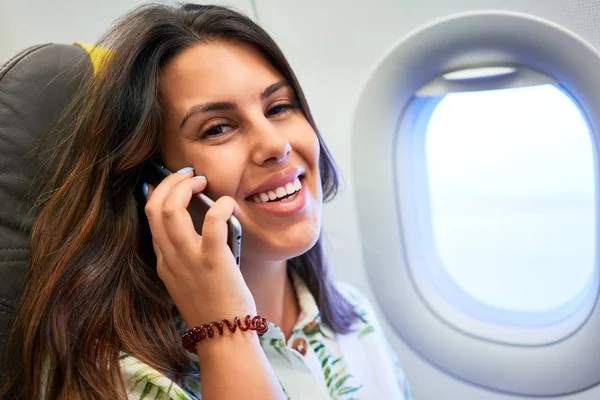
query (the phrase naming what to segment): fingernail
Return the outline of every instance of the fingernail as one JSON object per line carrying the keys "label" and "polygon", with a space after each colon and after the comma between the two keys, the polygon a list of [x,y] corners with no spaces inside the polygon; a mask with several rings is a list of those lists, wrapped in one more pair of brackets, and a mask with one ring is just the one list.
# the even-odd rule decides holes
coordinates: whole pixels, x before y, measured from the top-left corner
{"label": "fingernail", "polygon": [[201,180],[206,180],[206,177],[202,175],[197,175],[192,178],[196,179]]}
{"label": "fingernail", "polygon": [[142,186],[143,193],[145,198],[147,198],[148,192],[148,185],[145,181]]}
{"label": "fingernail", "polygon": [[181,169],[177,171],[177,173],[184,174],[188,172],[193,171],[194,167],[190,166],[191,167],[186,167]]}

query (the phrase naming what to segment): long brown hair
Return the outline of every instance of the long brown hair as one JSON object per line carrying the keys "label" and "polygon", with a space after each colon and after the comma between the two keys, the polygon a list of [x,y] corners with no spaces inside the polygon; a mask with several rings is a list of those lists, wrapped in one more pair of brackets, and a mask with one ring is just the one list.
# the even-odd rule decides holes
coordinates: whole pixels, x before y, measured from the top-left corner
{"label": "long brown hair", "polygon": [[[325,201],[332,199],[337,192],[338,180],[333,161],[317,129],[298,81],[280,49],[267,33],[246,16],[228,8],[190,4],[176,5],[146,4],[123,16],[97,44],[113,52],[94,77],[89,77],[67,110],[52,140],[59,144],[48,155],[50,168],[45,171],[45,185],[38,203],[42,205],[31,235],[28,278],[9,343],[10,357],[8,377],[3,391],[17,398],[113,399],[124,397],[118,362],[119,351],[128,352],[182,385],[183,376],[198,373],[181,345],[167,291],[156,273],[156,264],[140,186],[140,173],[145,161],[159,154],[161,111],[158,95],[159,75],[164,64],[190,46],[215,39],[232,40],[252,45],[285,76],[294,89],[305,116],[318,134],[321,149],[320,170]],[[319,305],[322,321],[336,332],[347,333],[358,316],[354,309],[334,287],[329,277],[320,238],[315,247],[288,263],[302,277]]]}

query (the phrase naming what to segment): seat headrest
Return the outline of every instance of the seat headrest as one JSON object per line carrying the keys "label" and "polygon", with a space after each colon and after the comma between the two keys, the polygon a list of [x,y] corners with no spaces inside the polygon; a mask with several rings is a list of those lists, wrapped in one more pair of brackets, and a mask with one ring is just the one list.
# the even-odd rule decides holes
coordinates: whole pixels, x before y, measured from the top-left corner
{"label": "seat headrest", "polygon": [[[85,48],[76,45],[56,44],[43,44],[26,49],[0,67],[0,351],[4,354],[6,340],[13,321],[17,304],[24,290],[29,247],[29,237],[36,215],[28,215],[39,192],[34,180],[43,162],[32,155],[34,148],[42,137],[50,131],[83,80],[90,76],[92,64]],[[4,376],[0,368],[0,379]]]}

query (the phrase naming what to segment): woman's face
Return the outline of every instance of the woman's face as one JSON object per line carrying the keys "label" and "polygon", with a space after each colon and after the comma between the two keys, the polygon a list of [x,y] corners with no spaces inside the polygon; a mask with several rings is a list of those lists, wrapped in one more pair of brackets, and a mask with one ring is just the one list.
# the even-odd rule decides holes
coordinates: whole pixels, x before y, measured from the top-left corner
{"label": "woman's face", "polygon": [[320,146],[315,132],[296,103],[295,92],[282,75],[250,46],[222,41],[213,41],[197,45],[181,53],[162,69],[160,94],[164,116],[161,154],[167,168],[174,171],[187,166],[194,166],[196,175],[206,175],[208,183],[205,193],[215,200],[222,196],[235,198],[241,209],[240,221],[243,227],[243,259],[261,261],[285,260],[303,253],[315,243],[319,236],[322,204],[322,192],[318,164]]}

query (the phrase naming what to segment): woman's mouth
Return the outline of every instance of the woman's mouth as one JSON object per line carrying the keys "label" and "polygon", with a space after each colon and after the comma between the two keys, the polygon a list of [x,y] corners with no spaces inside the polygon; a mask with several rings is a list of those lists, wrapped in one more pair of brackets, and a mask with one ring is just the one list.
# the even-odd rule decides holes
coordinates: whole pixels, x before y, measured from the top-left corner
{"label": "woman's mouth", "polygon": [[287,183],[283,185],[267,191],[250,196],[252,197],[245,200],[250,201],[255,203],[282,202],[288,202],[293,200],[296,196],[298,192],[302,189],[301,176],[292,181]]}
{"label": "woman's mouth", "polygon": [[287,216],[295,214],[299,212],[304,208],[306,200],[306,182],[303,176],[300,176],[294,180],[283,185],[270,190],[253,195],[245,200],[250,203],[252,208],[260,209],[279,216]]}

